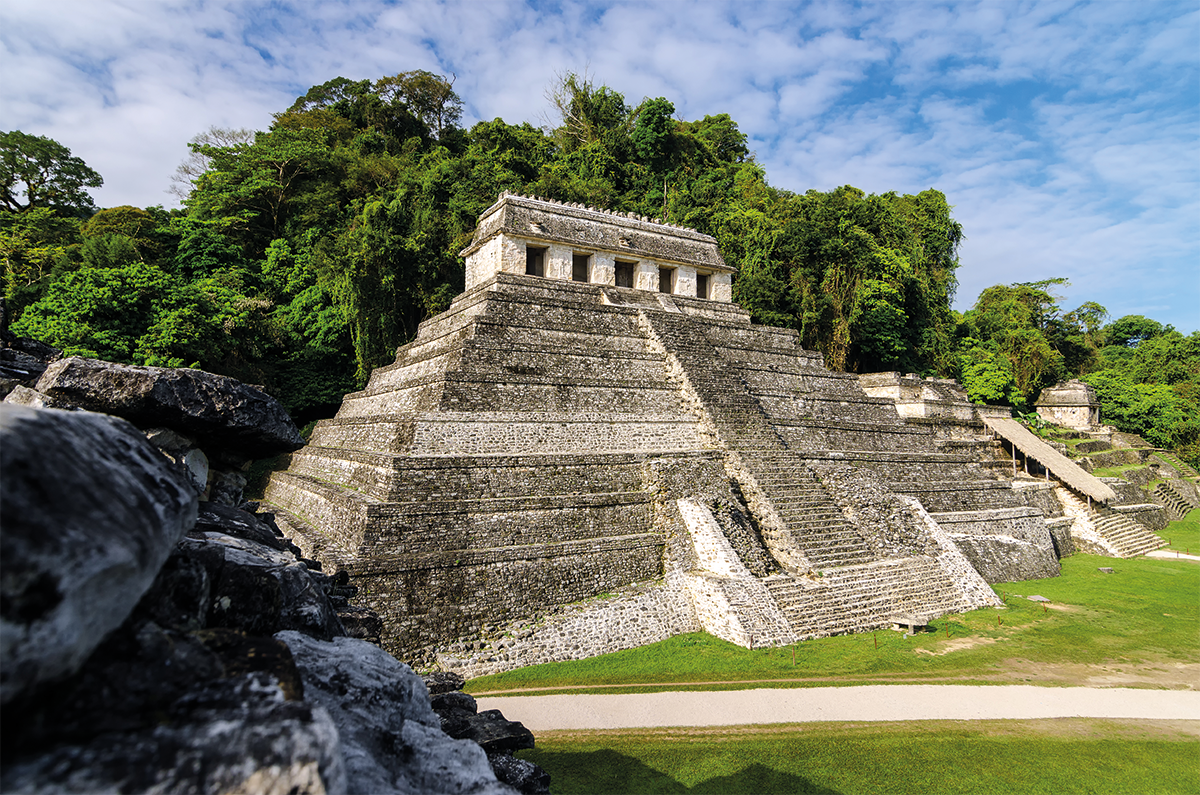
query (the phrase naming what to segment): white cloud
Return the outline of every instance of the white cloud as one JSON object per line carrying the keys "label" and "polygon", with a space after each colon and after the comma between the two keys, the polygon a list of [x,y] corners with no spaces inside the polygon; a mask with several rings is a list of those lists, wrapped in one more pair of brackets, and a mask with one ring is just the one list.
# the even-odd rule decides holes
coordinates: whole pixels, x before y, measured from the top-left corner
{"label": "white cloud", "polygon": [[0,7],[0,111],[6,126],[57,138],[105,176],[101,205],[170,203],[164,190],[192,135],[211,126],[262,128],[306,88],[340,75],[360,80],[417,68],[454,75],[470,121],[500,117],[512,123],[546,121],[545,91],[558,73],[586,70],[636,103],[644,96],[666,96],[684,119],[727,111],[738,122],[774,185],[796,191],[852,184],[869,191],[942,189],[966,229],[959,305],[968,305],[987,284],[1064,275],[1074,280],[1066,301],[1098,300],[1119,315],[1154,305],[1160,319],[1185,329],[1200,327],[1200,207],[1200,108],[1200,15],[1192,3],[851,3],[693,2],[530,5],[516,0],[387,3],[375,0],[294,4],[224,0],[153,2],[15,0]]}

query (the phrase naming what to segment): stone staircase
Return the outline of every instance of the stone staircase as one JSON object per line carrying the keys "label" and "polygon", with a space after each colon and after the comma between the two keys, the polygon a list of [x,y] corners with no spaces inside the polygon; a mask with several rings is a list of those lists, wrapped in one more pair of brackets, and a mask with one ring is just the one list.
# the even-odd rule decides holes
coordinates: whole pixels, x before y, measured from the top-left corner
{"label": "stone staircase", "polygon": [[739,456],[743,465],[784,523],[790,539],[818,571],[874,561],[874,552],[841,511],[815,475],[805,465],[802,459],[789,451],[756,398],[748,390],[736,366],[727,363],[693,322],[672,314],[655,312],[641,314],[643,326],[678,362],[686,388],[694,395],[726,449]]}
{"label": "stone staircase", "polygon": [[1200,506],[1195,505],[1181,490],[1177,489],[1168,481],[1162,481],[1155,487],[1154,498],[1167,509],[1168,514],[1172,520],[1181,520],[1192,510]]}
{"label": "stone staircase", "polygon": [[[779,419],[768,412],[748,377],[754,377],[737,357],[730,357],[711,340],[725,333],[720,328],[703,332],[675,315],[644,312],[641,325],[678,365],[676,375],[732,460],[744,491],[752,490],[764,497],[773,521],[782,523],[787,546],[800,552],[819,576],[774,575],[761,579],[798,638],[820,637],[889,626],[897,613],[933,616],[970,609],[966,595],[940,560],[930,557],[880,559],[872,544],[845,515],[807,461],[813,450],[790,450],[788,439],[779,432]],[[815,373],[842,389],[844,400],[865,402],[865,410],[879,412],[891,406],[865,400],[854,388],[858,382],[813,369]],[[774,360],[780,351],[746,349],[747,357],[761,357],[760,365],[782,370],[786,364]],[[953,464],[966,457],[923,453],[937,465]],[[880,420],[860,423],[867,434],[875,432]]]}
{"label": "stone staircase", "polygon": [[1160,449],[1154,452],[1154,455],[1162,459],[1173,467],[1185,477],[1193,480],[1200,479],[1200,473],[1194,468],[1184,462],[1171,452]]}
{"label": "stone staircase", "polygon": [[816,569],[823,571],[839,567],[869,563],[876,559],[874,552],[852,524],[848,522],[821,482],[807,468],[802,460],[793,455],[760,451],[757,455],[749,456],[749,464],[759,485],[774,503],[781,518],[785,520],[792,538]]}
{"label": "stone staircase", "polygon": [[1071,536],[1081,550],[1090,553],[1122,558],[1137,557],[1167,545],[1163,539],[1137,522],[1113,511],[1093,509],[1073,492],[1060,485],[1055,485],[1055,492],[1063,506],[1064,514],[1073,518]]}
{"label": "stone staircase", "polygon": [[785,443],[770,423],[758,402],[746,389],[736,369],[725,362],[710,343],[697,329],[697,324],[683,316],[662,312],[641,312],[639,317],[643,327],[655,341],[673,356],[682,370],[681,377],[697,399],[721,440],[731,450],[784,450]]}
{"label": "stone staircase", "polygon": [[816,581],[784,575],[766,578],[767,587],[800,639],[821,637],[886,627],[897,614],[911,613],[932,616],[969,609],[961,593],[934,560],[927,558],[907,558],[846,567],[829,572]]}
{"label": "stone staircase", "polygon": [[1165,546],[1166,542],[1136,521],[1115,512],[1105,511],[1098,514],[1094,522],[1095,530],[1117,550],[1118,557],[1129,558],[1140,556]]}

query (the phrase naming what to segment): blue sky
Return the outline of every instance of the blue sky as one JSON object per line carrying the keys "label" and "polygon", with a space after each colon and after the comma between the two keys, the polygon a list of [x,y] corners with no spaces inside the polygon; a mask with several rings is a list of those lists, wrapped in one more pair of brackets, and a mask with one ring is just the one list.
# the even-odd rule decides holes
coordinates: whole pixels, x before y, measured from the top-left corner
{"label": "blue sky", "polygon": [[85,159],[107,182],[95,195],[100,206],[171,204],[170,179],[192,136],[212,126],[259,129],[309,87],[339,75],[360,80],[420,68],[452,76],[466,106],[465,123],[498,117],[512,123],[554,124],[545,94],[558,73],[584,71],[625,95],[628,102],[664,95],[686,120],[726,111],[738,122],[773,186],[798,192],[850,184],[870,192],[942,190],[966,232],[956,309],[966,309],[987,285],[1065,276],[1072,286],[1060,290],[1066,310],[1093,299],[1113,315],[1144,314],[1188,332],[1200,328],[1200,4],[1193,2],[584,3],[493,0],[486,2],[187,2],[168,0],[7,0],[0,9],[0,127],[51,136]]}

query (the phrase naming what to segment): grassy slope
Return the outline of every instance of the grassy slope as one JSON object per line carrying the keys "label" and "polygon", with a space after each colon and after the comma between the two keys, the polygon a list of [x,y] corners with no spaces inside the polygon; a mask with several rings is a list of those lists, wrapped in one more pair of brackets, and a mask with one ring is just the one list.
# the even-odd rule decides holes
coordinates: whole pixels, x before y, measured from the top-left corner
{"label": "grassy slope", "polygon": [[1200,508],[1192,511],[1182,520],[1169,523],[1167,527],[1158,534],[1169,541],[1168,549],[1200,555]]}
{"label": "grassy slope", "polygon": [[538,738],[538,749],[520,754],[550,772],[553,793],[1022,793],[1192,793],[1200,791],[1200,769],[1195,727],[1136,722],[1071,719],[1052,721],[917,722],[901,724],[846,723],[751,728],[718,732],[699,730],[665,730],[547,734]]}
{"label": "grassy slope", "polygon": [[[470,681],[467,690],[476,693],[529,688],[542,690],[651,683],[705,683],[785,679],[798,686],[879,682],[998,682],[1033,681],[1064,683],[1059,675],[1039,679],[1039,665],[1109,666],[1122,669],[1200,663],[1198,599],[1200,592],[1200,566],[1193,562],[1146,559],[1121,560],[1079,554],[1063,561],[1062,577],[996,585],[1007,607],[946,616],[932,624],[935,631],[908,638],[889,630],[806,641],[792,647],[748,650],[701,633],[678,636],[652,645],[582,660],[534,666]],[[1053,600],[1047,608],[1023,597],[1037,594]],[[1102,574],[1098,567],[1113,567],[1116,574]],[[608,687],[596,692],[621,692]]]}

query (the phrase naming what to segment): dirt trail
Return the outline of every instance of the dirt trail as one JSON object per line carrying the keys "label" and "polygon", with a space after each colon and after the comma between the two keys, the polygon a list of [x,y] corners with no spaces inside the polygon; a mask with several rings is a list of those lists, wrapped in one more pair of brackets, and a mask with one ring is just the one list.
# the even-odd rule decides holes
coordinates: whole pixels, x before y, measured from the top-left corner
{"label": "dirt trail", "polygon": [[514,697],[479,697],[479,710],[500,709],[507,719],[520,721],[533,731],[691,726],[720,726],[823,721],[866,721],[1032,719],[1071,717],[1125,719],[1200,720],[1200,691],[1105,688],[1061,688],[1026,686],[905,685],[872,685],[868,686],[617,694],[572,694]]}

